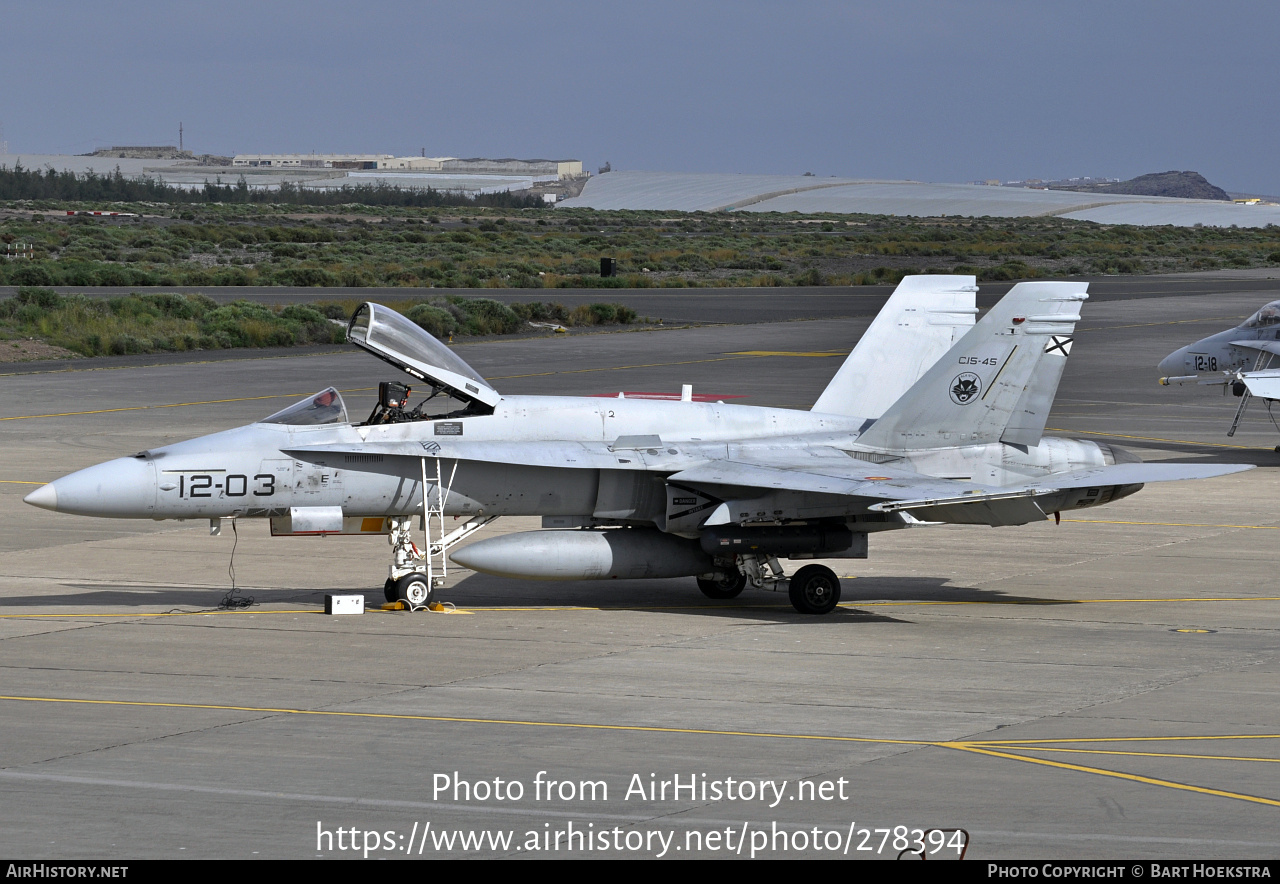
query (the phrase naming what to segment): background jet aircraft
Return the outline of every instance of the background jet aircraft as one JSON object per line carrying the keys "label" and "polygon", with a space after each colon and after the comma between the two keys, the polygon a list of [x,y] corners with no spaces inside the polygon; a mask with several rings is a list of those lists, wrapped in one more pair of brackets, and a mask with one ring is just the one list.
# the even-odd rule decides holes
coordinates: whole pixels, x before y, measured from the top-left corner
{"label": "background jet aircraft", "polygon": [[1227,434],[1233,437],[1250,398],[1256,396],[1268,401],[1280,399],[1280,368],[1270,368],[1272,364],[1280,364],[1280,301],[1274,301],[1264,306],[1238,327],[1209,336],[1173,352],[1160,361],[1159,370],[1165,375],[1159,379],[1162,385],[1196,384],[1226,386],[1241,400]]}
{"label": "background jet aircraft", "polygon": [[[816,614],[832,611],[840,597],[839,580],[828,567],[809,563],[787,578],[779,560],[867,556],[868,534],[928,522],[1019,526],[1070,509],[1102,504],[1136,492],[1144,482],[1215,476],[1250,468],[1246,465],[1147,464],[1105,443],[1041,437],[1087,291],[1084,283],[1022,282],[976,324],[972,277],[933,277],[904,280],[810,412],[704,402],[502,395],[453,352],[401,315],[372,302],[359,307],[348,326],[348,339],[431,387],[431,396],[410,411],[405,384],[384,383],[370,419],[353,423],[338,392],[331,387],[255,424],[121,458],[56,480],[26,497],[31,505],[78,514],[139,518],[269,518],[274,534],[385,533],[393,546],[387,593],[416,607],[428,604],[449,560],[488,573],[532,579],[697,577],[700,589],[710,597],[734,597],[746,586],[787,591],[796,610]],[[546,529],[491,538],[451,553],[454,544],[501,515],[540,515]],[[424,549],[413,544],[412,517],[426,525]],[[423,407],[442,395],[454,410],[428,414]],[[446,516],[465,520],[446,534]]]}

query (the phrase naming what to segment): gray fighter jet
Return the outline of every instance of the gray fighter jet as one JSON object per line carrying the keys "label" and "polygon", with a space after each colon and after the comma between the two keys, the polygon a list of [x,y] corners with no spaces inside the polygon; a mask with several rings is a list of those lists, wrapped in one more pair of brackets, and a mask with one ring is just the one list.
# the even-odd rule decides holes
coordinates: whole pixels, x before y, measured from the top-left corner
{"label": "gray fighter jet", "polygon": [[1238,327],[1209,336],[1173,352],[1160,361],[1159,370],[1166,375],[1160,378],[1161,385],[1178,385],[1193,384],[1225,387],[1241,400],[1226,436],[1234,436],[1249,400],[1255,396],[1269,402],[1280,398],[1280,368],[1270,368],[1280,356],[1280,301],[1273,301],[1261,308]]}
{"label": "gray fighter jet", "polygon": [[[841,597],[837,574],[821,564],[806,564],[787,578],[780,559],[866,558],[870,533],[929,523],[1016,526],[1128,496],[1146,482],[1211,477],[1251,468],[1247,465],[1146,464],[1122,449],[1098,442],[1041,437],[1087,293],[1081,282],[1024,282],[975,323],[973,277],[917,277],[903,282],[809,412],[696,401],[686,385],[680,400],[504,396],[448,348],[410,321],[377,303],[364,303],[349,322],[348,339],[431,388],[426,400],[410,410],[406,384],[385,382],[370,418],[352,422],[340,394],[332,387],[248,426],[120,458],[55,480],[25,498],[33,505],[61,512],[125,518],[209,518],[214,531],[223,519],[269,518],[273,534],[387,534],[393,559],[384,591],[416,608],[429,604],[451,561],[467,568],[510,577],[553,580],[692,577],[710,598],[733,598],[747,586],[787,592],[798,612],[831,612]],[[493,537],[450,552],[457,543],[502,515],[542,516],[544,529]],[[452,402],[452,410],[427,412],[437,402]],[[414,517],[426,542],[415,545]]]}

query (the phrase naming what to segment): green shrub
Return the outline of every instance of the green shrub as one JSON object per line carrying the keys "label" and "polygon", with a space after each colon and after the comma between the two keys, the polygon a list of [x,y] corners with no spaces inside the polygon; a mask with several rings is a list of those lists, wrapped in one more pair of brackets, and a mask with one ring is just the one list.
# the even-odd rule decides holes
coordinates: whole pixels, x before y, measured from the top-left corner
{"label": "green shrub", "polygon": [[462,333],[477,335],[513,333],[521,326],[521,320],[513,310],[500,302],[485,298],[466,298],[459,296],[454,296],[447,299],[448,303],[460,309],[463,314],[460,324]]}
{"label": "green shrub", "polygon": [[51,309],[59,305],[64,301],[63,297],[50,289],[26,286],[18,288],[12,300],[24,305],[31,304],[43,309]]}
{"label": "green shrub", "polygon": [[406,311],[405,316],[438,339],[445,339],[458,331],[458,322],[450,312],[446,309],[428,304],[419,304]]}
{"label": "green shrub", "polygon": [[20,286],[50,286],[59,283],[54,273],[42,262],[24,261],[21,266],[9,274],[8,281],[12,284]]}

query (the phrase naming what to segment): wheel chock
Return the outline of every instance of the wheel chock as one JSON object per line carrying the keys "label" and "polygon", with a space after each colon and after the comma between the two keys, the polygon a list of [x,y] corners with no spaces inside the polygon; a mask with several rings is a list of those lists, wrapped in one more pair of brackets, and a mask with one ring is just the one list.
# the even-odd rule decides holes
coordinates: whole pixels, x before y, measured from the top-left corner
{"label": "wheel chock", "polygon": [[[426,606],[415,610],[435,613],[444,613],[448,614],[457,613],[466,613],[458,610],[452,602],[433,601]],[[398,601],[384,604],[380,606],[380,610],[387,611],[414,611],[406,602],[399,600]]]}

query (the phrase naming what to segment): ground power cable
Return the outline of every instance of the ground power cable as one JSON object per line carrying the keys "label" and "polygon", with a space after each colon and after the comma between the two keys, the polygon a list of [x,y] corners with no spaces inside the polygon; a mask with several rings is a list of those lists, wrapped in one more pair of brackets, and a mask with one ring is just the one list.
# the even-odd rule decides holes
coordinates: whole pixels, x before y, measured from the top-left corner
{"label": "ground power cable", "polygon": [[231,583],[231,587],[221,600],[219,609],[238,609],[250,607],[255,603],[254,596],[237,595],[238,591],[235,582],[234,558],[238,542],[238,531],[235,518],[230,520],[234,538],[228,569],[228,573]]}

